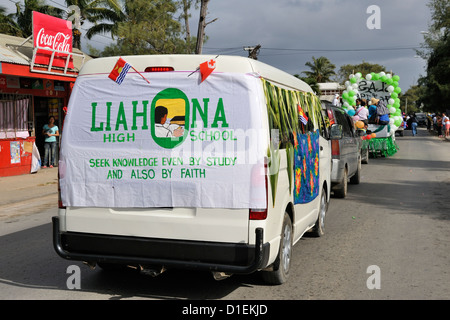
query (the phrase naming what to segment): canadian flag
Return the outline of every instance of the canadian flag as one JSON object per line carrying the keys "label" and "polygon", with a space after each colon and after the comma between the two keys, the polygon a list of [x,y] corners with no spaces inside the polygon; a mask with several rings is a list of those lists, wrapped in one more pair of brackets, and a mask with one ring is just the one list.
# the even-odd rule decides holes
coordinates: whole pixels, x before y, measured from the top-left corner
{"label": "canadian flag", "polygon": [[200,71],[202,79],[201,83],[202,82],[212,73],[216,66],[216,62],[215,59],[211,59],[200,64]]}

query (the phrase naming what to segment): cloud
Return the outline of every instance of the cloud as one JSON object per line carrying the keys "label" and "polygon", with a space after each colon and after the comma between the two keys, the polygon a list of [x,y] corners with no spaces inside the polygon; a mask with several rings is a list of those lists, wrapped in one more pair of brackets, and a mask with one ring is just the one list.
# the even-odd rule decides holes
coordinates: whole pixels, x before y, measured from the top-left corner
{"label": "cloud", "polygon": [[[404,74],[402,87],[406,89],[417,80],[424,65],[423,59],[414,59],[415,53],[414,49],[386,50],[396,48],[417,47],[424,41],[420,31],[427,29],[431,16],[424,0],[401,0],[383,1],[365,0],[361,1],[349,0],[262,0],[243,0],[212,1],[208,5],[209,19],[220,18],[206,27],[206,33],[209,39],[205,46],[204,53],[220,53],[218,49],[207,48],[234,48],[227,51],[246,57],[246,53],[241,47],[258,44],[262,46],[258,59],[293,74],[307,70],[305,63],[312,60],[312,56],[327,56],[336,66],[336,72],[342,64],[357,64],[364,61],[381,64],[399,74]],[[370,30],[366,25],[368,17],[367,8],[371,5],[379,5],[381,16],[381,29]],[[387,49],[374,51],[341,51],[353,49],[371,49],[369,48]],[[315,49],[315,51],[295,51],[286,49]]]}

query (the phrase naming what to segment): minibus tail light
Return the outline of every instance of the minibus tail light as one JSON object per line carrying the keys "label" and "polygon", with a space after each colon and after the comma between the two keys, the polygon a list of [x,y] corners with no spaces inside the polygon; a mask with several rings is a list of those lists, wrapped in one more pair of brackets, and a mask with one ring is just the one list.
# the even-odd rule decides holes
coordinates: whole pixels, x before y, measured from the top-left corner
{"label": "minibus tail light", "polygon": [[174,71],[174,69],[173,67],[163,66],[153,66],[149,67],[146,67],[145,72],[165,72]]}
{"label": "minibus tail light", "polygon": [[267,217],[267,208],[265,209],[250,209],[250,213],[249,218],[251,220],[265,220]]}

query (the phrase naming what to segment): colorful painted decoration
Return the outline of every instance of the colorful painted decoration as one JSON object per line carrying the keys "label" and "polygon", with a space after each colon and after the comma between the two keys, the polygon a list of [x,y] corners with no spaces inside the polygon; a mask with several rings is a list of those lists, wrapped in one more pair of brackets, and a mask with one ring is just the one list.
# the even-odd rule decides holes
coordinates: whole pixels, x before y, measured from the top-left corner
{"label": "colorful painted decoration", "polygon": [[294,154],[295,158],[294,165],[294,170],[295,174],[294,181],[294,204],[307,203],[313,200],[317,197],[319,190],[319,132],[318,129],[315,133],[309,132],[305,134],[297,134],[296,145],[294,145]]}

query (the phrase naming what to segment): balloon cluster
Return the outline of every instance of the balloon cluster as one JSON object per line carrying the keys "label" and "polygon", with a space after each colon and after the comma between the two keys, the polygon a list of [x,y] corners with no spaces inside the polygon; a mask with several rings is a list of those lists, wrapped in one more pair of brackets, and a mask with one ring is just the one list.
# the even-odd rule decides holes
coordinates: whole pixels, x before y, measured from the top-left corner
{"label": "balloon cluster", "polygon": [[361,137],[362,140],[369,140],[373,138],[376,138],[376,133],[372,133]]}
{"label": "balloon cluster", "polygon": [[[399,86],[400,77],[398,75],[386,74],[385,72],[375,73],[373,72],[366,75],[365,78],[368,81],[382,81],[388,85],[387,89],[390,94],[390,98],[388,101],[387,107],[390,113],[390,120],[391,134],[395,134],[395,132],[401,125],[403,120],[400,108],[400,100],[398,97],[402,90]],[[354,116],[356,112],[354,107],[356,106],[356,100],[359,93],[358,89],[359,85],[358,83],[362,80],[362,75],[359,71],[358,73],[349,75],[349,81],[344,82],[346,89],[342,92],[343,107],[350,116]]]}
{"label": "balloon cluster", "polygon": [[[376,138],[376,133],[372,133],[361,137],[362,140],[369,140],[373,138]],[[363,121],[359,120],[355,122],[355,126],[359,129],[363,129],[365,125]]]}

